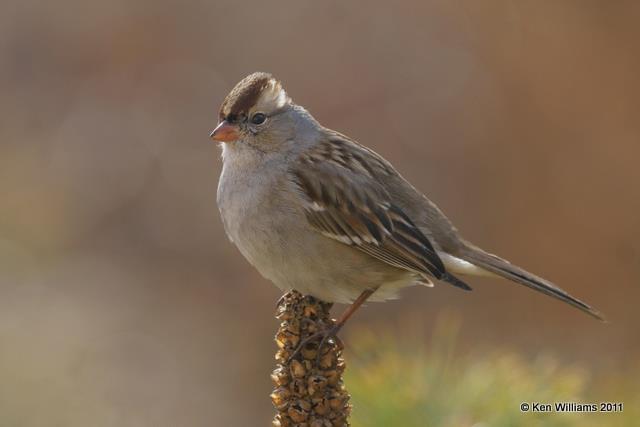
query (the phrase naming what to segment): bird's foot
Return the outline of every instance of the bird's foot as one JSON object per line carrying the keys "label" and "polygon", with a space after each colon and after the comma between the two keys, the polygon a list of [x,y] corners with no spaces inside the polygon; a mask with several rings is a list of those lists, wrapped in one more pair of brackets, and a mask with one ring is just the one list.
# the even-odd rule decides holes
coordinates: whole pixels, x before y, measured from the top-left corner
{"label": "bird's foot", "polygon": [[342,326],[341,324],[336,324],[328,328],[314,333],[313,333],[301,341],[288,359],[287,363],[289,363],[298,355],[310,344],[315,341],[320,340],[317,346],[316,365],[319,366],[323,355],[323,349],[326,345],[331,344],[331,340],[341,349],[345,348],[342,342],[337,336],[338,333]]}

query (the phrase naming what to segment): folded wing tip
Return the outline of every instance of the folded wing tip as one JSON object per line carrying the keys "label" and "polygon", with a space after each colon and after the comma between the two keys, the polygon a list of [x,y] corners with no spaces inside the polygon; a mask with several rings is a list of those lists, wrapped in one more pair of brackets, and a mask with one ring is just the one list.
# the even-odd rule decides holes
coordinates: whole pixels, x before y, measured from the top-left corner
{"label": "folded wing tip", "polygon": [[473,289],[467,284],[455,276],[448,272],[447,272],[442,276],[441,280],[442,280],[450,284],[466,291],[472,291]]}

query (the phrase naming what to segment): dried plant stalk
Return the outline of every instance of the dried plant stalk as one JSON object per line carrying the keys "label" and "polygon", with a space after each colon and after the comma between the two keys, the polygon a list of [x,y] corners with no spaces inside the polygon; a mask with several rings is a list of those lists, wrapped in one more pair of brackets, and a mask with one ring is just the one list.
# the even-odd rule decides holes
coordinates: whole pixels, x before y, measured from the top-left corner
{"label": "dried plant stalk", "polygon": [[314,333],[331,327],[334,323],[330,316],[330,309],[333,304],[323,302],[311,296],[304,296],[295,290],[284,295],[279,302],[276,314],[281,323],[275,338],[278,348],[276,356],[277,365],[271,376],[275,386],[271,397],[277,413],[273,421],[273,427],[340,427],[349,426],[348,417],[350,413],[349,396],[344,386],[342,377],[345,367],[344,360],[341,355],[342,346],[338,339],[330,339],[322,346],[320,358],[318,355],[319,340],[315,340],[304,346],[300,352],[291,358],[299,343]]}

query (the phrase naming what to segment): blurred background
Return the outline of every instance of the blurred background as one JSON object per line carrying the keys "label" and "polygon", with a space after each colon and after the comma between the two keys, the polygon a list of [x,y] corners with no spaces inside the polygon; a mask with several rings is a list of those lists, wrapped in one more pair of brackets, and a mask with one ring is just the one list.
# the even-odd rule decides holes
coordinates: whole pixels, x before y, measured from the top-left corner
{"label": "blurred background", "polygon": [[[490,279],[473,279],[474,293],[463,293],[449,286],[406,289],[399,301],[365,306],[342,332],[351,361],[356,425],[375,425],[364,417],[371,403],[358,390],[387,386],[362,383],[377,365],[358,374],[381,351],[402,367],[405,355],[420,365],[411,349],[431,347],[438,318],[455,318],[455,344],[441,356],[461,361],[457,379],[444,376],[440,383],[465,385],[476,368],[487,376],[478,382],[488,389],[468,399],[476,405],[510,385],[493,379],[524,371],[522,384],[501,411],[512,418],[483,425],[533,425],[519,411],[517,401],[555,400],[553,379],[570,377],[564,396],[594,401],[623,401],[629,411],[640,402],[633,378],[638,379],[640,271],[640,57],[638,53],[640,3],[631,1],[412,1],[393,4],[368,2],[115,1],[101,3],[64,0],[48,3],[29,0],[4,3],[0,21],[0,394],[0,426],[267,426],[273,413],[269,397],[276,324],[273,314],[280,292],[250,267],[225,236],[214,199],[221,165],[219,148],[208,139],[220,102],[237,81],[252,71],[269,71],[283,81],[290,95],[324,124],[349,135],[382,154],[443,209],[469,240],[549,279],[605,312],[611,323],[602,324],[565,305],[521,287]],[[465,426],[487,420],[481,411],[448,423],[436,419],[426,425]],[[622,417],[601,415],[597,425],[623,425]],[[543,353],[561,367],[549,369],[537,362]],[[465,410],[452,399],[444,413]],[[429,413],[412,421],[402,425],[422,425]],[[428,400],[417,387],[406,393]],[[399,375],[378,371],[382,379]]]}

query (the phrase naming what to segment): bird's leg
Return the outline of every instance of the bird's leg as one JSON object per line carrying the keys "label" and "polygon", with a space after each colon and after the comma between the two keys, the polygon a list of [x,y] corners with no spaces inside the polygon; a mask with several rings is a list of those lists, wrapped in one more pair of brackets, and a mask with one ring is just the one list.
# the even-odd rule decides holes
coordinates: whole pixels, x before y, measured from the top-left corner
{"label": "bird's leg", "polygon": [[322,353],[322,348],[330,338],[337,338],[337,334],[348,320],[355,312],[375,291],[375,289],[367,289],[361,293],[359,297],[343,312],[332,327],[317,332],[309,336],[300,342],[296,349],[289,358],[290,362],[301,350],[301,349],[312,341],[322,337],[317,350],[317,360],[320,360]]}

